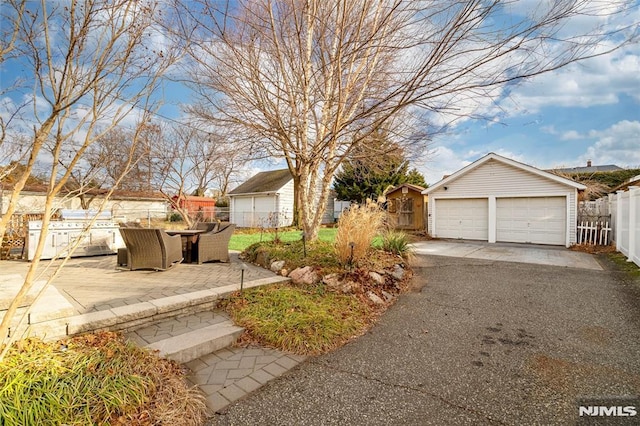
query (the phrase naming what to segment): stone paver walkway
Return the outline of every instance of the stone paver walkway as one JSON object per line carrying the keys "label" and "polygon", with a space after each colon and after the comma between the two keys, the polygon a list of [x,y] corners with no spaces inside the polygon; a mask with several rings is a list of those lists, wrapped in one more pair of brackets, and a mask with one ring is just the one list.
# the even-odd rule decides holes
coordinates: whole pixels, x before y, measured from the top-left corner
{"label": "stone paver walkway", "polygon": [[205,356],[186,364],[192,372],[189,378],[192,383],[197,384],[207,397],[207,402],[212,413],[221,410],[231,403],[242,398],[271,380],[283,374],[304,361],[306,357],[279,351],[274,349],[259,347],[230,347]]}
{"label": "stone paver walkway", "polygon": [[[306,359],[306,357],[287,353],[273,349],[255,346],[251,347],[230,347],[204,356],[185,364],[192,371],[188,378],[193,385],[197,385],[206,395],[208,405],[212,414],[257,389],[270,380],[281,375]],[[230,319],[225,311],[215,310],[163,321],[127,334],[127,338],[142,346],[222,322]]]}

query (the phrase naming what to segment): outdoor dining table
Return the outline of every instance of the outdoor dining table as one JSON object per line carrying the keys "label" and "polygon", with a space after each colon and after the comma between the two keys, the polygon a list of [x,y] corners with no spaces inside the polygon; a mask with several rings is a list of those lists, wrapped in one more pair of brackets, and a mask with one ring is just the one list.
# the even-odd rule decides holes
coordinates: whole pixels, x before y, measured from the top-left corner
{"label": "outdoor dining table", "polygon": [[194,260],[192,250],[193,252],[193,245],[197,243],[198,235],[207,231],[203,230],[195,229],[186,229],[184,230],[164,230],[169,235],[180,235],[182,239],[183,245],[183,255],[185,263],[190,263]]}

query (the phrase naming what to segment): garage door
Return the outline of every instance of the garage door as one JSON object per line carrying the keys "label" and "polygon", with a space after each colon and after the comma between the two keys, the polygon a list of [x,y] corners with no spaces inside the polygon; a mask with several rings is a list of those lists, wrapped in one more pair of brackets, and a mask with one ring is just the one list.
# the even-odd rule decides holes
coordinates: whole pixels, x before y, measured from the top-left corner
{"label": "garage door", "polygon": [[497,213],[496,236],[497,241],[558,245],[565,245],[566,233],[566,197],[533,197],[529,198],[498,198],[496,202]]}
{"label": "garage door", "polygon": [[253,202],[252,197],[233,197],[233,216],[230,221],[234,222],[238,227],[252,227],[253,207]]}
{"label": "garage door", "polygon": [[453,238],[479,240],[488,240],[488,199],[440,199],[435,201],[436,209],[436,235],[441,238]]}

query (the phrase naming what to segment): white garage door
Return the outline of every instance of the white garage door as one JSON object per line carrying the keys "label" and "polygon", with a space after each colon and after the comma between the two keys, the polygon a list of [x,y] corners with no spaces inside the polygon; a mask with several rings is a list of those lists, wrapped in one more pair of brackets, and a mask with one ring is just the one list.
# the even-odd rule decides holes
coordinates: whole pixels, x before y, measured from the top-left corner
{"label": "white garage door", "polygon": [[252,227],[253,207],[253,202],[252,197],[233,197],[233,216],[230,220],[234,223],[239,227]]}
{"label": "white garage door", "polygon": [[453,238],[479,240],[488,240],[488,199],[439,199],[435,201],[436,211],[436,235],[441,238]]}
{"label": "white garage door", "polygon": [[498,198],[496,202],[497,213],[496,236],[497,241],[506,242],[515,242],[556,245],[565,245],[566,233],[566,197],[533,197],[529,198]]}
{"label": "white garage door", "polygon": [[275,197],[271,196],[250,196],[246,197],[234,197],[233,206],[233,220],[236,225],[240,227],[271,227],[270,223],[276,218],[275,211]]}

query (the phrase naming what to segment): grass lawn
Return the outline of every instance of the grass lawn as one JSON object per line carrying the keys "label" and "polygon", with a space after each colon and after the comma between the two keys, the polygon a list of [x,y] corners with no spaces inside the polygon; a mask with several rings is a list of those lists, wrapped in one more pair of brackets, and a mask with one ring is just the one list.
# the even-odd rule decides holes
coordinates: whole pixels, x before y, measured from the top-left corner
{"label": "grass lawn", "polygon": [[[275,232],[272,230],[261,232],[257,231],[247,232],[239,231],[236,229],[230,240],[229,249],[241,251],[252,244],[263,241],[263,242],[272,241],[275,239]],[[301,230],[288,230],[286,231],[279,231],[278,236],[281,241],[286,242],[298,241],[301,240]],[[319,231],[319,240],[326,242],[333,243],[338,228],[321,228]]]}

